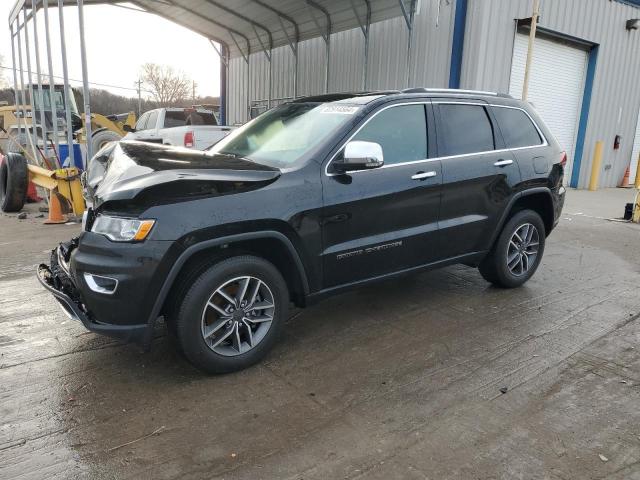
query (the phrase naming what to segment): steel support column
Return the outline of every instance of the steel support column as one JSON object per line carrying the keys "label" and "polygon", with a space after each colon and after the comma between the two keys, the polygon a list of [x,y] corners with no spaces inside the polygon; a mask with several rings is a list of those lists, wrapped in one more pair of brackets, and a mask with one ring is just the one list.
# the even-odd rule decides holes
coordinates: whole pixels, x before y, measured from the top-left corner
{"label": "steel support column", "polygon": [[[42,133],[43,145],[43,150],[46,158],[47,146],[47,130],[43,90],[42,84],[41,67],[39,48],[39,41],[37,19],[36,0],[31,0],[32,10],[32,16],[34,36],[34,44],[36,64],[36,70],[39,102],[40,124]],[[35,120],[35,111],[33,117]]]}
{"label": "steel support column", "polygon": [[[293,97],[297,99],[298,93],[298,47],[300,36],[298,24],[289,16],[261,0],[253,0],[253,2],[262,7],[277,15],[281,28],[286,38],[294,58],[293,84]],[[292,39],[284,25],[284,21],[290,22],[294,29],[294,38]]]}
{"label": "steel support column", "polygon": [[[19,141],[21,133],[22,135],[23,133],[31,148],[33,162],[37,162],[37,155],[27,123],[27,102],[25,88],[22,52],[22,47],[21,32],[22,28],[19,23],[20,21],[19,15],[16,19],[16,33],[18,52],[18,62],[20,85],[20,100],[19,104],[21,111],[21,115],[24,126],[24,131],[19,121],[19,134],[16,140]],[[25,36],[26,34],[26,28],[25,30]]]}
{"label": "steel support column", "polygon": [[29,94],[29,104],[31,108],[31,115],[32,121],[31,130],[27,129],[26,132],[32,147],[35,161],[39,162],[38,147],[37,114],[35,107],[34,94],[32,78],[32,73],[30,55],[30,44],[26,10],[27,10],[26,4],[22,8],[23,18],[23,28],[25,40],[25,51],[27,70],[27,78],[28,82],[27,86]]}
{"label": "steel support column", "polygon": [[[326,50],[325,86],[325,92],[329,92],[330,70],[330,44],[332,27],[330,13],[321,5],[313,0],[307,0],[307,4],[311,7],[310,12],[312,18],[322,37],[325,42]],[[321,33],[323,29],[314,12],[314,9],[319,11],[325,16],[325,34]]]}
{"label": "steel support column", "polygon": [[86,156],[87,164],[94,154],[91,139],[92,135],[91,120],[90,93],[88,78],[86,47],[84,23],[84,0],[78,0],[78,15],[80,40],[81,62],[82,71],[83,91],[84,114],[85,120],[84,124],[86,144]]}
{"label": "steel support column", "polygon": [[399,2],[403,17],[407,26],[408,35],[407,48],[407,69],[406,86],[410,88],[411,84],[411,56],[414,18],[415,16],[415,6],[416,0],[410,0],[409,5],[409,12],[405,4],[405,0],[398,0]]}
{"label": "steel support column", "polygon": [[69,160],[69,167],[73,167],[76,165],[75,160],[75,155],[73,143],[73,130],[70,106],[70,97],[73,93],[70,88],[69,82],[66,45],[63,6],[63,0],[58,0],[59,24],[60,31],[61,49],[63,73],[64,91],[64,95],[63,95],[65,107],[66,132]]}
{"label": "steel support column", "polygon": [[59,140],[58,127],[57,106],[55,100],[55,84],[52,61],[52,57],[50,35],[48,9],[48,0],[43,0],[43,5],[45,24],[45,40],[47,52],[47,59],[49,75],[51,112],[52,115],[53,133],[55,148],[57,153],[56,157],[59,158]]}
{"label": "steel support column", "polygon": [[[224,11],[229,14],[234,16],[250,24],[263,51],[269,63],[268,82],[268,98],[267,103],[269,109],[271,107],[272,93],[272,65],[271,58],[272,60],[273,40],[272,35],[269,29],[263,25],[248,17],[237,12],[233,9],[226,6],[214,0],[204,0],[209,4]],[[268,48],[264,43],[257,30],[260,29],[267,34],[268,42]]]}
{"label": "steel support column", "polygon": [[228,103],[227,94],[227,89],[229,65],[229,48],[224,44],[220,42],[220,49],[214,41],[210,39],[209,41],[219,57],[221,65],[220,76],[220,121],[221,125],[227,125],[227,107]]}
{"label": "steel support column", "polygon": [[357,20],[364,37],[364,60],[363,64],[362,87],[363,90],[367,90],[369,45],[371,16],[371,9],[370,0],[363,0],[366,8],[365,17],[364,21],[361,19],[356,6],[354,0],[350,0],[352,9]]}
{"label": "steel support column", "polygon": [[239,51],[245,61],[247,68],[247,76],[246,74],[247,82],[246,88],[247,102],[247,120],[251,120],[251,112],[250,89],[250,56],[251,52],[249,39],[245,37],[244,38],[247,48],[247,54],[245,55],[240,46],[238,42],[234,33],[230,29],[228,32]]}

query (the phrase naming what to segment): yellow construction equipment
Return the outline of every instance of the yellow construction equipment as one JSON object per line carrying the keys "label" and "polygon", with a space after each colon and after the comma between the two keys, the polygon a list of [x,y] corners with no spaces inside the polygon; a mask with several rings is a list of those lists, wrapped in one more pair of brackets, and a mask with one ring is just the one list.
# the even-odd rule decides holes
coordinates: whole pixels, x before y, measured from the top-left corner
{"label": "yellow construction equipment", "polygon": [[[92,151],[96,152],[111,141],[116,141],[126,135],[125,126],[135,127],[136,115],[132,112],[125,114],[107,116],[95,113],[91,114],[91,139],[86,138],[86,128],[84,117],[79,115],[72,90],[59,85],[52,87],[45,85],[43,89],[43,94],[34,99],[42,105],[36,107],[37,113],[42,106],[49,117],[45,120],[48,139],[44,139],[39,115],[33,111],[31,106],[0,105],[0,154],[5,153],[10,155],[10,159],[3,168],[11,168],[16,181],[17,189],[12,192],[11,202],[3,202],[10,211],[20,210],[24,204],[23,193],[29,181],[48,191],[49,217],[45,223],[62,223],[67,221],[65,214],[81,217],[85,209],[80,178],[81,170],[73,166],[61,169],[63,159],[58,158],[59,152],[54,153],[54,158],[47,155],[54,151],[55,139],[51,138],[53,124],[64,123],[58,130],[58,140],[62,145],[67,143],[66,128],[71,129],[77,142],[83,144],[91,142]],[[62,118],[51,119],[51,105],[55,104],[57,110],[62,112],[66,101],[71,108],[71,125],[66,125]],[[37,116],[34,121],[34,112]]]}

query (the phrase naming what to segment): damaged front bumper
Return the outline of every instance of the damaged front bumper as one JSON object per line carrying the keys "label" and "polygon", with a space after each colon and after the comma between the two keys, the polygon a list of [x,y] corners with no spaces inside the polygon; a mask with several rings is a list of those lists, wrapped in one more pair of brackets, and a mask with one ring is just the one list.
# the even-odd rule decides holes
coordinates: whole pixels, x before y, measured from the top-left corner
{"label": "damaged front bumper", "polygon": [[51,265],[41,264],[37,270],[37,276],[42,286],[50,292],[58,302],[66,315],[72,319],[80,321],[87,330],[127,342],[133,342],[148,348],[151,342],[153,333],[153,323],[133,325],[118,325],[102,323],[90,312],[82,301],[82,297],[77,288],[68,267],[68,261],[71,251],[77,246],[70,242],[60,246],[52,251],[51,258]]}

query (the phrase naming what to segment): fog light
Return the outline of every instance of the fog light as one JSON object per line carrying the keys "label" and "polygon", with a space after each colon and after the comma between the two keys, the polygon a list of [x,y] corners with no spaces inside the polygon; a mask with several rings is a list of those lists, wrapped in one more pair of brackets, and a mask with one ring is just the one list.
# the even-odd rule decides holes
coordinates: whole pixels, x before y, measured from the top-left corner
{"label": "fog light", "polygon": [[108,295],[112,295],[116,291],[118,284],[118,280],[113,278],[85,273],[84,272],[84,277],[85,281],[90,289],[95,292]]}

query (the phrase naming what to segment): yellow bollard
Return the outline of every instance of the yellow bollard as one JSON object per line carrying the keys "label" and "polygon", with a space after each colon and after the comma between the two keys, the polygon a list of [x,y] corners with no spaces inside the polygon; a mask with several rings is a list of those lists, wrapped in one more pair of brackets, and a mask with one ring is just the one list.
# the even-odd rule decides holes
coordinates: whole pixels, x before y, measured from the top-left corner
{"label": "yellow bollard", "polygon": [[588,189],[591,191],[596,191],[598,186],[598,182],[601,168],[602,161],[603,141],[597,141],[595,147],[592,164],[591,176]]}
{"label": "yellow bollard", "polygon": [[639,153],[638,159],[635,181],[634,185],[636,189],[640,189],[640,155]]}

